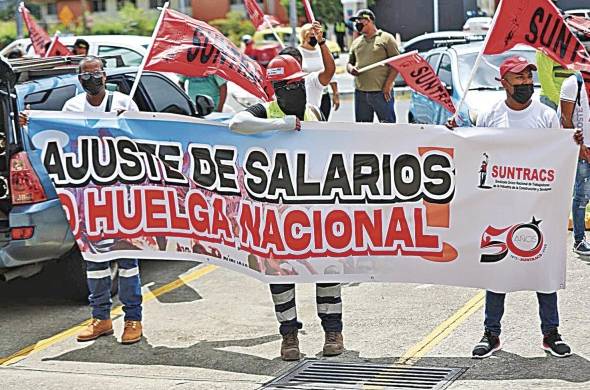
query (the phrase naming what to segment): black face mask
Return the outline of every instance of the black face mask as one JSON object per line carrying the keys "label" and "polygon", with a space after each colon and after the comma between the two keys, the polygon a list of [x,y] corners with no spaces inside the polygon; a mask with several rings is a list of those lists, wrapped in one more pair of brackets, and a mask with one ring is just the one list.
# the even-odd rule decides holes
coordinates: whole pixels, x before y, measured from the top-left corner
{"label": "black face mask", "polygon": [[309,39],[308,43],[313,47],[315,47],[316,46],[318,42],[316,37],[314,36],[313,36]]}
{"label": "black face mask", "polygon": [[287,90],[284,88],[275,89],[276,96],[278,105],[285,114],[290,115],[296,115],[301,120],[303,120],[306,106],[306,96],[305,85],[302,81],[298,86],[293,89]]}
{"label": "black face mask", "polygon": [[83,88],[85,92],[89,95],[93,96],[97,95],[104,89],[104,85],[103,80],[102,78],[97,79],[97,78],[92,77],[88,80],[82,80],[80,81]]}
{"label": "black face mask", "polygon": [[512,85],[514,89],[514,93],[511,96],[515,101],[521,104],[528,102],[531,98],[534,92],[534,88],[533,84],[523,84],[519,85]]}
{"label": "black face mask", "polygon": [[365,26],[363,23],[362,23],[359,22],[355,23],[355,28],[360,34]]}

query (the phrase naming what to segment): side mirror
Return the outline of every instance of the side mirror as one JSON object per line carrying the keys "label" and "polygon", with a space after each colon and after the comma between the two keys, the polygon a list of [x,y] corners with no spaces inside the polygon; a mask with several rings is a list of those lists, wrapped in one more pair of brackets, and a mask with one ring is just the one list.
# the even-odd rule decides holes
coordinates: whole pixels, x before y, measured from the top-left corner
{"label": "side mirror", "polygon": [[198,117],[204,117],[210,114],[214,111],[215,107],[213,99],[209,96],[205,95],[197,95],[195,98],[195,105]]}

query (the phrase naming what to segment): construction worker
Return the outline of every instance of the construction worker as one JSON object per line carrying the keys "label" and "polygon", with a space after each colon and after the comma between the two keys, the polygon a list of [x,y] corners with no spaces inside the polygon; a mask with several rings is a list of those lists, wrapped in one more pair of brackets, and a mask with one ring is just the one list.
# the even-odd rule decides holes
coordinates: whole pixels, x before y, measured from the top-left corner
{"label": "construction worker", "polygon": [[[317,121],[321,118],[318,108],[306,103],[305,73],[296,59],[287,55],[279,55],[270,62],[267,69],[267,78],[271,82],[276,94],[276,99],[268,103],[254,105],[234,116],[229,124],[231,130],[244,134],[250,134],[274,130],[289,131],[301,129],[301,121]],[[323,348],[323,356],[333,356],[340,355],[344,350],[342,331],[342,315],[341,284],[337,283],[316,284],[316,299],[317,309],[325,334],[325,342]],[[271,284],[270,288],[275,308],[276,317],[280,324],[279,331],[283,338],[281,346],[281,358],[286,361],[300,360],[300,354],[298,332],[302,325],[297,318],[294,284]]]}

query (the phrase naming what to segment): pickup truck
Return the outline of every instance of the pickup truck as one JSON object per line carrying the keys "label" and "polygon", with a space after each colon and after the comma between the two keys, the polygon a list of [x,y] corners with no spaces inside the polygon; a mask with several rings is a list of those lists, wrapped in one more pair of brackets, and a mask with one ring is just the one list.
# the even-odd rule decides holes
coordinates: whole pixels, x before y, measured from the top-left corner
{"label": "pickup truck", "polygon": [[[59,58],[9,61],[0,56],[0,278],[5,281],[20,277],[29,277],[38,273],[45,267],[60,267],[56,273],[61,279],[55,285],[68,296],[77,300],[86,298],[88,294],[86,283],[85,266],[51,181],[41,162],[40,151],[33,146],[25,128],[18,127],[18,113],[27,107],[33,110],[61,110],[66,101],[82,91],[77,76],[77,65],[73,58]],[[134,99],[141,111],[156,112],[167,112],[196,117],[202,117],[211,113],[214,105],[209,97],[196,96],[196,103],[176,84],[164,75],[145,71]],[[107,68],[107,89],[129,94],[138,68]],[[112,268],[113,280],[117,276],[116,263]],[[115,290],[118,283],[113,283]]]}

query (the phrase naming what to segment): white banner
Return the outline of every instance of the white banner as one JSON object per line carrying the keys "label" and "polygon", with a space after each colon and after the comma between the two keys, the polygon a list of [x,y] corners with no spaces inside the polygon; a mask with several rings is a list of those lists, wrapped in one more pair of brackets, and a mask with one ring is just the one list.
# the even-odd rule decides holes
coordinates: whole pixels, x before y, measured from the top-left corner
{"label": "white banner", "polygon": [[301,282],[415,282],[487,288],[499,292],[519,290],[554,291],[565,286],[566,234],[577,155],[571,131],[556,129],[498,129],[464,128],[452,132],[439,126],[338,123],[305,123],[301,132],[281,132],[248,136],[232,133],[225,125],[177,116],[128,113],[120,117],[96,116],[96,120],[75,114],[40,113],[31,116],[29,132],[61,199],[78,243],[86,260],[103,261],[124,257],[206,261],[234,269],[270,283]]}

